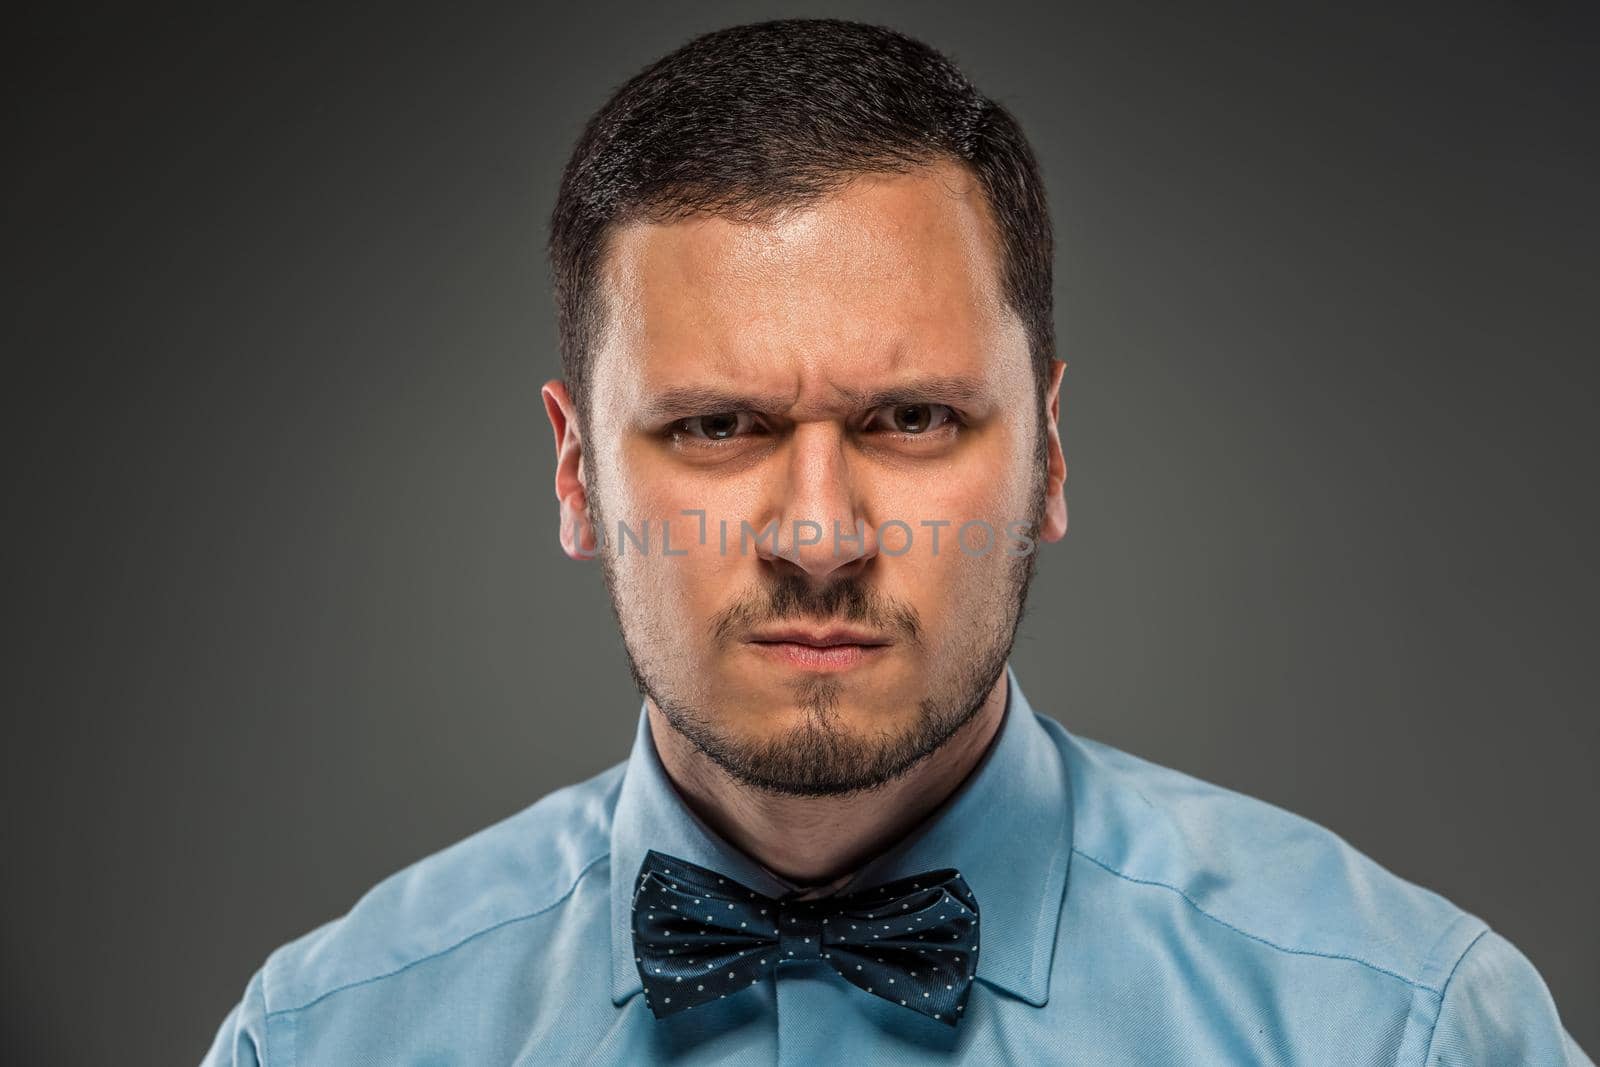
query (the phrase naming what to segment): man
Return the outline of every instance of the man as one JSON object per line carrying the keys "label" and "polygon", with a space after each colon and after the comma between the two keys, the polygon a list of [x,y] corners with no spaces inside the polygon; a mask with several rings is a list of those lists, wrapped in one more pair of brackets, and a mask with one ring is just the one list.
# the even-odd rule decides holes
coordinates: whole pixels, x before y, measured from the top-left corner
{"label": "man", "polygon": [[831,20],[741,26],[695,39],[625,84],[586,128],[564,175],[551,234],[565,375],[543,391],[556,442],[562,546],[575,559],[599,558],[642,705],[630,759],[387,879],[341,918],[272,953],[219,1031],[209,1064],[776,1062],[1586,1064],[1529,960],[1479,919],[1380,868],[1328,831],[1285,812],[1076,736],[1034,710],[1007,662],[1039,548],[1068,529],[1051,311],[1052,236],[1036,163],[1015,121],[933,50],[888,30]]}

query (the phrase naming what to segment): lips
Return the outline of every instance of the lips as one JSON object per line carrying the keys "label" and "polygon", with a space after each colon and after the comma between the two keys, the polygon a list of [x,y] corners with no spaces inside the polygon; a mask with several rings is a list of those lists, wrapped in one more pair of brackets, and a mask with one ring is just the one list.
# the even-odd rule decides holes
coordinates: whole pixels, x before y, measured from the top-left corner
{"label": "lips", "polygon": [[892,646],[885,644],[861,644],[855,643],[820,645],[805,644],[792,641],[750,641],[747,646],[756,655],[790,670],[825,672],[847,671],[879,662],[891,654]]}
{"label": "lips", "polygon": [[888,639],[867,631],[836,627],[823,630],[808,630],[796,628],[767,630],[753,635],[748,639],[753,643],[766,644],[792,644],[820,648],[844,646],[857,646],[872,647],[890,644]]}

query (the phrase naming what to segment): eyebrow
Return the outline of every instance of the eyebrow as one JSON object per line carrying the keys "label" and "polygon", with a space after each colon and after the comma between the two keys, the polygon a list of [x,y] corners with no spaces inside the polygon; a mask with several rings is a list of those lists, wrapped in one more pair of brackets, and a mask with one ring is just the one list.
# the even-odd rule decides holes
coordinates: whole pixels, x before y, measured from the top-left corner
{"label": "eyebrow", "polygon": [[[989,402],[989,392],[980,379],[966,375],[941,375],[921,378],[873,391],[844,387],[835,389],[842,407],[855,411],[911,404],[938,403],[960,408],[982,407]],[[709,386],[680,386],[667,389],[649,398],[639,416],[650,423],[704,415],[739,411],[778,413],[791,407],[791,397],[780,394],[755,394]]]}

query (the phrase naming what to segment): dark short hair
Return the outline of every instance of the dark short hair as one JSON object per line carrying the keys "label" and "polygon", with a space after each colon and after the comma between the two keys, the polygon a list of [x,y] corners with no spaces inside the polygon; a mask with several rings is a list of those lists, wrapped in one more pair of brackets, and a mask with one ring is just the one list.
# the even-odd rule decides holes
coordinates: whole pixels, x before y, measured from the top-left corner
{"label": "dark short hair", "polygon": [[662,222],[702,215],[758,219],[820,198],[858,174],[905,171],[945,159],[958,160],[977,176],[998,225],[1003,293],[1027,330],[1041,412],[1055,346],[1052,316],[1052,231],[1037,162],[1013,115],[977,90],[945,55],[893,29],[834,19],[774,20],[726,28],[695,38],[628,80],[588,122],[564,171],[551,222],[549,249],[553,269],[564,380],[587,430],[592,347],[605,319],[597,281],[609,236],[616,225],[638,219]]}

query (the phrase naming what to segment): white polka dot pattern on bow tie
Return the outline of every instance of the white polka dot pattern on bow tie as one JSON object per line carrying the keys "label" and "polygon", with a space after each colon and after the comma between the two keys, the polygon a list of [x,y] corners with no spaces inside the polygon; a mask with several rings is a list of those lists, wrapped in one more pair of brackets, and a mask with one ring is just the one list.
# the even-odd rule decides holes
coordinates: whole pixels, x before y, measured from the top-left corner
{"label": "white polka dot pattern on bow tie", "polygon": [[[978,961],[978,909],[976,897],[955,869],[926,872],[861,891],[813,900],[767,897],[713,871],[651,850],[641,865],[633,902],[634,947],[648,1008],[661,1019],[759,983],[769,974],[781,975],[780,962],[823,959],[846,981],[888,1002],[900,1004],[945,1025],[954,1026],[964,1009]],[[677,906],[704,901],[718,906],[690,913]],[[692,991],[680,982],[685,976],[695,978]]]}

